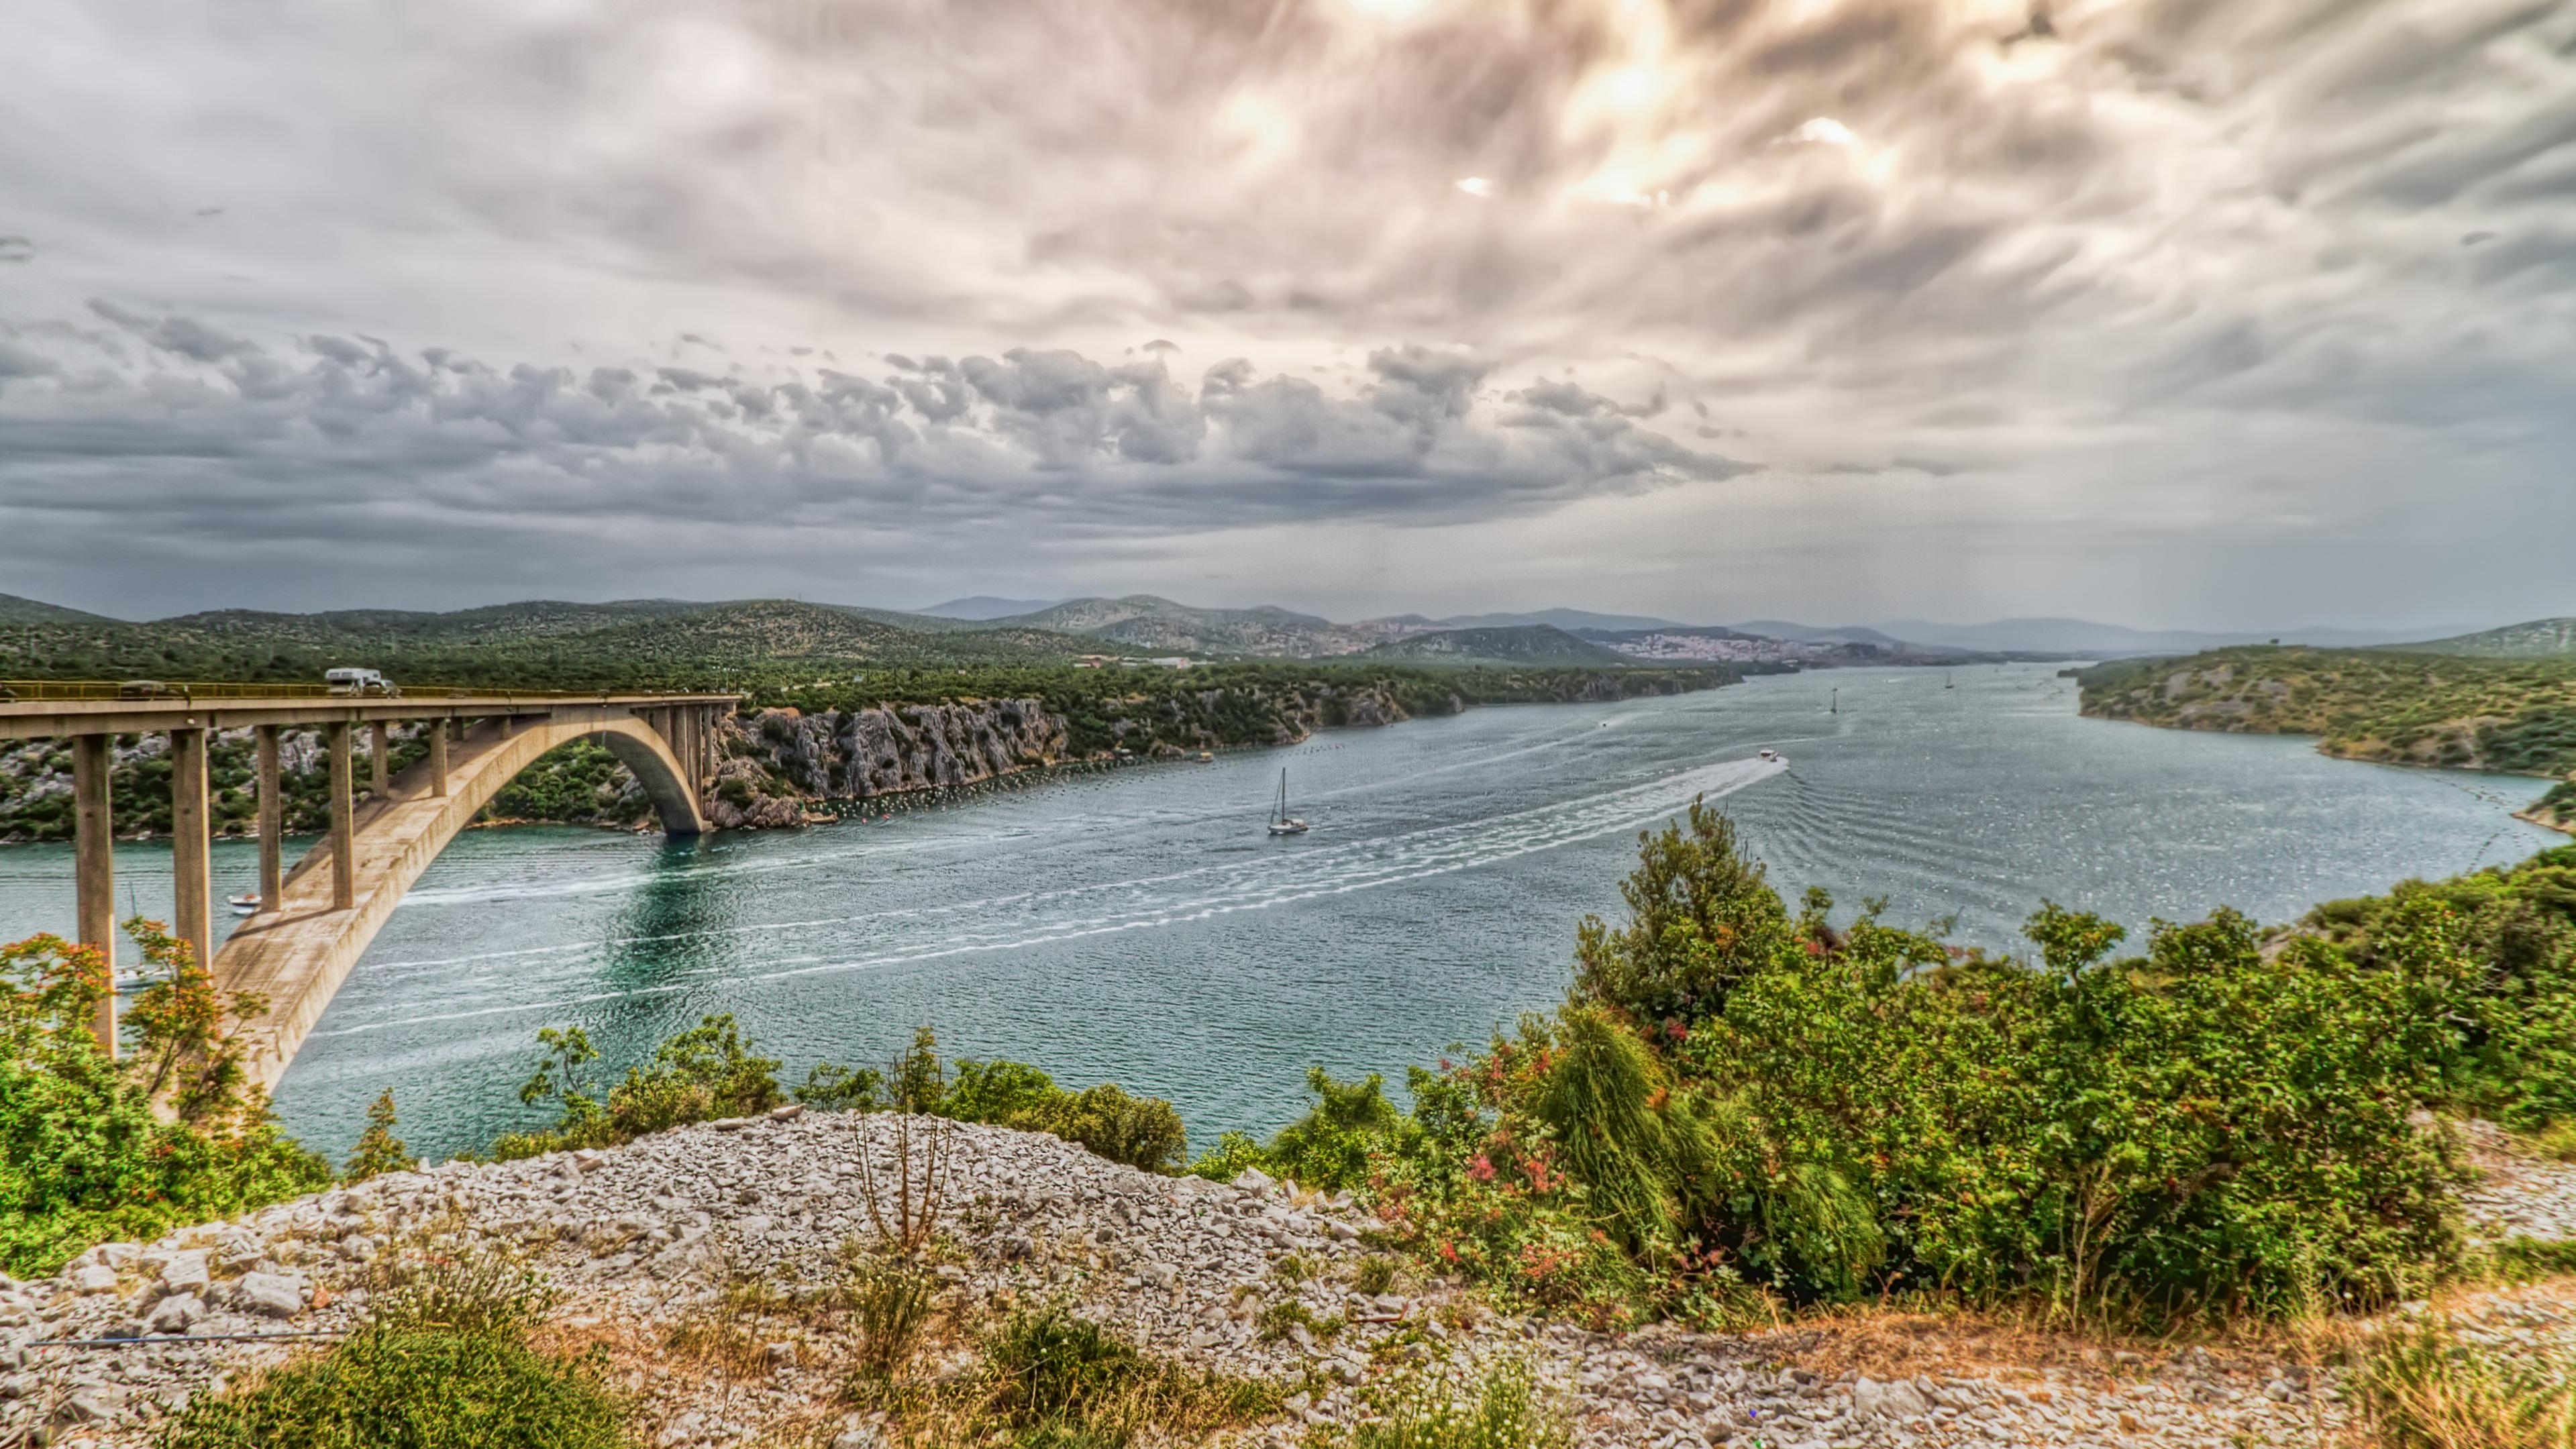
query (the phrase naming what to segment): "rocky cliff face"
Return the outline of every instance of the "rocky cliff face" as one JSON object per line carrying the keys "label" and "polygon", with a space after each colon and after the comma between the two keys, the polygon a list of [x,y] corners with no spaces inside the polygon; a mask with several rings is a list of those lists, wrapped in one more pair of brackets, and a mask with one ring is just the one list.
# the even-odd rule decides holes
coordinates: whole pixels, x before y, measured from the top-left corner
{"label": "rocky cliff face", "polygon": [[1060,763],[1069,757],[1067,723],[1033,699],[929,705],[903,705],[808,714],[789,708],[759,710],[727,720],[719,769],[707,803],[710,822],[721,828],[760,828],[800,824],[809,804],[976,783],[1021,769]]}

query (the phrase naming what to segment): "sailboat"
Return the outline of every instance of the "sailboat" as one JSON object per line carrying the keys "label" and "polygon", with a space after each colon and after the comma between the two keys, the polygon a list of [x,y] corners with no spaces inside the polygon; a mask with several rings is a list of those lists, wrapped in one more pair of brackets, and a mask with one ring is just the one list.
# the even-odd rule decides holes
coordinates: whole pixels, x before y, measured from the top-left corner
{"label": "sailboat", "polygon": [[1286,836],[1306,833],[1310,828],[1307,821],[1288,815],[1287,796],[1287,771],[1283,768],[1280,781],[1278,798],[1273,815],[1268,825],[1268,833],[1273,836]]}
{"label": "sailboat", "polygon": [[1829,706],[1829,714],[1838,714],[1838,699],[1839,691],[1837,686],[1832,692],[1832,696]]}
{"label": "sailboat", "polygon": [[1955,688],[1954,679],[1946,673],[1944,686],[1945,690]]}

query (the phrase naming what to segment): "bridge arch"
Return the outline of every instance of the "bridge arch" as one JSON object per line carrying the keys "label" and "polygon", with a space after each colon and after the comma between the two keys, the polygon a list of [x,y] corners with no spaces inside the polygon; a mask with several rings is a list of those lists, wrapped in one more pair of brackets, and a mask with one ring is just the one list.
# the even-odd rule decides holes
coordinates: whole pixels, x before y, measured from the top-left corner
{"label": "bridge arch", "polygon": [[450,751],[444,796],[438,793],[427,761],[399,774],[385,796],[368,800],[357,812],[352,856],[357,895],[352,909],[335,909],[333,849],[327,837],[312,848],[286,877],[279,906],[245,922],[215,953],[212,972],[221,991],[256,994],[265,1004],[264,1012],[232,1024],[248,1077],[264,1089],[274,1087],[339,988],[402,898],[441,851],[519,774],[550,750],[586,737],[597,738],[637,777],[669,835],[697,835],[707,828],[691,776],[660,731],[631,711],[609,708],[480,722]]}

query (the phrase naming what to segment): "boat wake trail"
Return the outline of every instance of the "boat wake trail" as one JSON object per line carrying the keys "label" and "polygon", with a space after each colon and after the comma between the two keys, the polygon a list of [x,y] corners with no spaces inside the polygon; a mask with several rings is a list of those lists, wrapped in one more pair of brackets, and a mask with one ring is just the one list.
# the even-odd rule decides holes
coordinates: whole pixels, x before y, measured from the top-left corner
{"label": "boat wake trail", "polygon": [[334,1036],[431,1021],[538,1010],[697,989],[713,981],[764,981],[887,968],[960,955],[1021,949],[1079,938],[1158,928],[1389,886],[1481,867],[1660,822],[1695,798],[1724,796],[1785,771],[1778,763],[1740,760],[1700,767],[1587,798],[1362,840],[1284,845],[1237,859],[1162,876],[992,897],[931,907],[682,934],[693,937],[763,932],[790,937],[780,944],[793,952],[798,933],[842,937],[840,928],[865,922],[877,950],[840,958],[809,948],[809,955],[772,956],[766,968],[747,972],[712,964],[641,987],[575,994],[541,1001],[505,999],[525,992],[532,974],[574,983],[542,958],[591,960],[619,946],[681,939],[672,936],[384,965],[386,970],[439,977],[446,1012],[388,1011],[382,1020],[335,1023],[315,1035]]}

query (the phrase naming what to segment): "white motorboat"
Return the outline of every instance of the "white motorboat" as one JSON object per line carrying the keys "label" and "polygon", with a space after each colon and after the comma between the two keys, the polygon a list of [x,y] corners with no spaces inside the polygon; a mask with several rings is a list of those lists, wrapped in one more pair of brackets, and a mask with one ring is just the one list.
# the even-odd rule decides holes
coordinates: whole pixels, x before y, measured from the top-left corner
{"label": "white motorboat", "polygon": [[247,917],[257,913],[261,905],[261,897],[255,893],[227,896],[227,904],[236,915]]}
{"label": "white motorboat", "polygon": [[1287,800],[1287,771],[1283,768],[1280,781],[1279,792],[1273,814],[1268,824],[1268,833],[1273,837],[1304,834],[1310,829],[1308,821],[1289,815]]}

